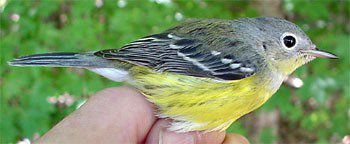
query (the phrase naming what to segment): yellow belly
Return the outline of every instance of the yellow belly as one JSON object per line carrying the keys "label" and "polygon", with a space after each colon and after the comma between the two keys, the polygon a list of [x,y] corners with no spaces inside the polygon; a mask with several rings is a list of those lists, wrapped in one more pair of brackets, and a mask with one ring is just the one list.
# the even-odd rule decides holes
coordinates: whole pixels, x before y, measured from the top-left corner
{"label": "yellow belly", "polygon": [[198,78],[189,76],[167,73],[163,73],[161,74],[153,72],[145,68],[135,67],[130,70],[133,80],[130,84],[134,86],[143,92],[149,101],[153,102],[158,108],[158,116],[164,118],[170,118],[174,119],[169,129],[173,131],[183,132],[199,130],[209,131],[218,130],[222,131],[227,129],[235,120],[261,106],[273,93],[267,90],[266,86],[260,85],[256,85],[256,75],[241,80],[231,81],[221,81],[205,78]]}

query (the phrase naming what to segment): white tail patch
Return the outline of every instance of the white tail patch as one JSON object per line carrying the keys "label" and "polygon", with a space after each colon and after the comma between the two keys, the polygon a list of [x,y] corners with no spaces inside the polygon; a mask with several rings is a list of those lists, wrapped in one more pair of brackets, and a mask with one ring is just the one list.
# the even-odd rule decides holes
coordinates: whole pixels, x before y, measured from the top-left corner
{"label": "white tail patch", "polygon": [[121,69],[111,68],[87,68],[90,70],[111,80],[118,82],[121,82],[126,81],[130,79],[129,74],[127,71]]}

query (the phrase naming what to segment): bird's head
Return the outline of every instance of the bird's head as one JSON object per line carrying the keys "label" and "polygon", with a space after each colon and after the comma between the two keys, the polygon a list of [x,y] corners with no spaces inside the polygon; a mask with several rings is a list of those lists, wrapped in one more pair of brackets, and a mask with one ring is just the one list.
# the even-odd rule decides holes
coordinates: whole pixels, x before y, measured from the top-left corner
{"label": "bird's head", "polygon": [[256,25],[263,33],[263,37],[262,39],[265,52],[265,56],[270,66],[271,67],[287,75],[291,73],[296,69],[304,64],[313,60],[318,57],[321,58],[325,58],[336,59],[337,56],[328,52],[323,51],[317,48],[315,44],[313,44],[309,37],[296,25],[288,21],[282,19],[274,18],[256,18]]}

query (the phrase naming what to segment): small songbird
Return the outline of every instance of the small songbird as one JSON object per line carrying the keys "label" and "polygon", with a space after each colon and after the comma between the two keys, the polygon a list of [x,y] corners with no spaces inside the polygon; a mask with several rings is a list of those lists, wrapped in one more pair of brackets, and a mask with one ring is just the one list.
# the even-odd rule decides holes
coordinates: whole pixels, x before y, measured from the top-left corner
{"label": "small songbird", "polygon": [[75,67],[88,69],[114,81],[123,82],[135,87],[143,93],[148,100],[157,106],[157,116],[161,118],[169,118],[173,119],[168,129],[177,132],[226,130],[232,123],[242,116],[258,108],[268,100],[280,87],[284,79],[296,69],[306,63],[318,57],[337,59],[336,55],[317,49],[306,34],[296,25],[283,19],[262,17],[260,18],[243,18],[235,20],[206,19],[200,20],[190,20],[158,34],[147,36],[127,44],[119,49],[112,49],[81,53],[52,53],[31,55],[18,58],[9,62],[10,65],[19,66]]}

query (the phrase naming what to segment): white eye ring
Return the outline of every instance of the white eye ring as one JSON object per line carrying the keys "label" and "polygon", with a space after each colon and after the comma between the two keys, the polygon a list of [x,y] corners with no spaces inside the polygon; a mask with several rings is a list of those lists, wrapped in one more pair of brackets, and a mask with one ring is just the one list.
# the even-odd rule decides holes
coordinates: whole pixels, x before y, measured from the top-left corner
{"label": "white eye ring", "polygon": [[[280,38],[280,41],[284,48],[288,50],[291,50],[295,48],[299,41],[297,36],[294,34],[289,32],[285,32],[285,34],[284,32]],[[285,38],[289,36],[293,38],[294,38],[295,42],[294,43],[292,39],[292,41],[286,41],[289,42],[293,42],[291,43],[287,43],[286,45],[285,40]],[[290,46],[286,46],[290,44],[291,44],[293,45]]]}

